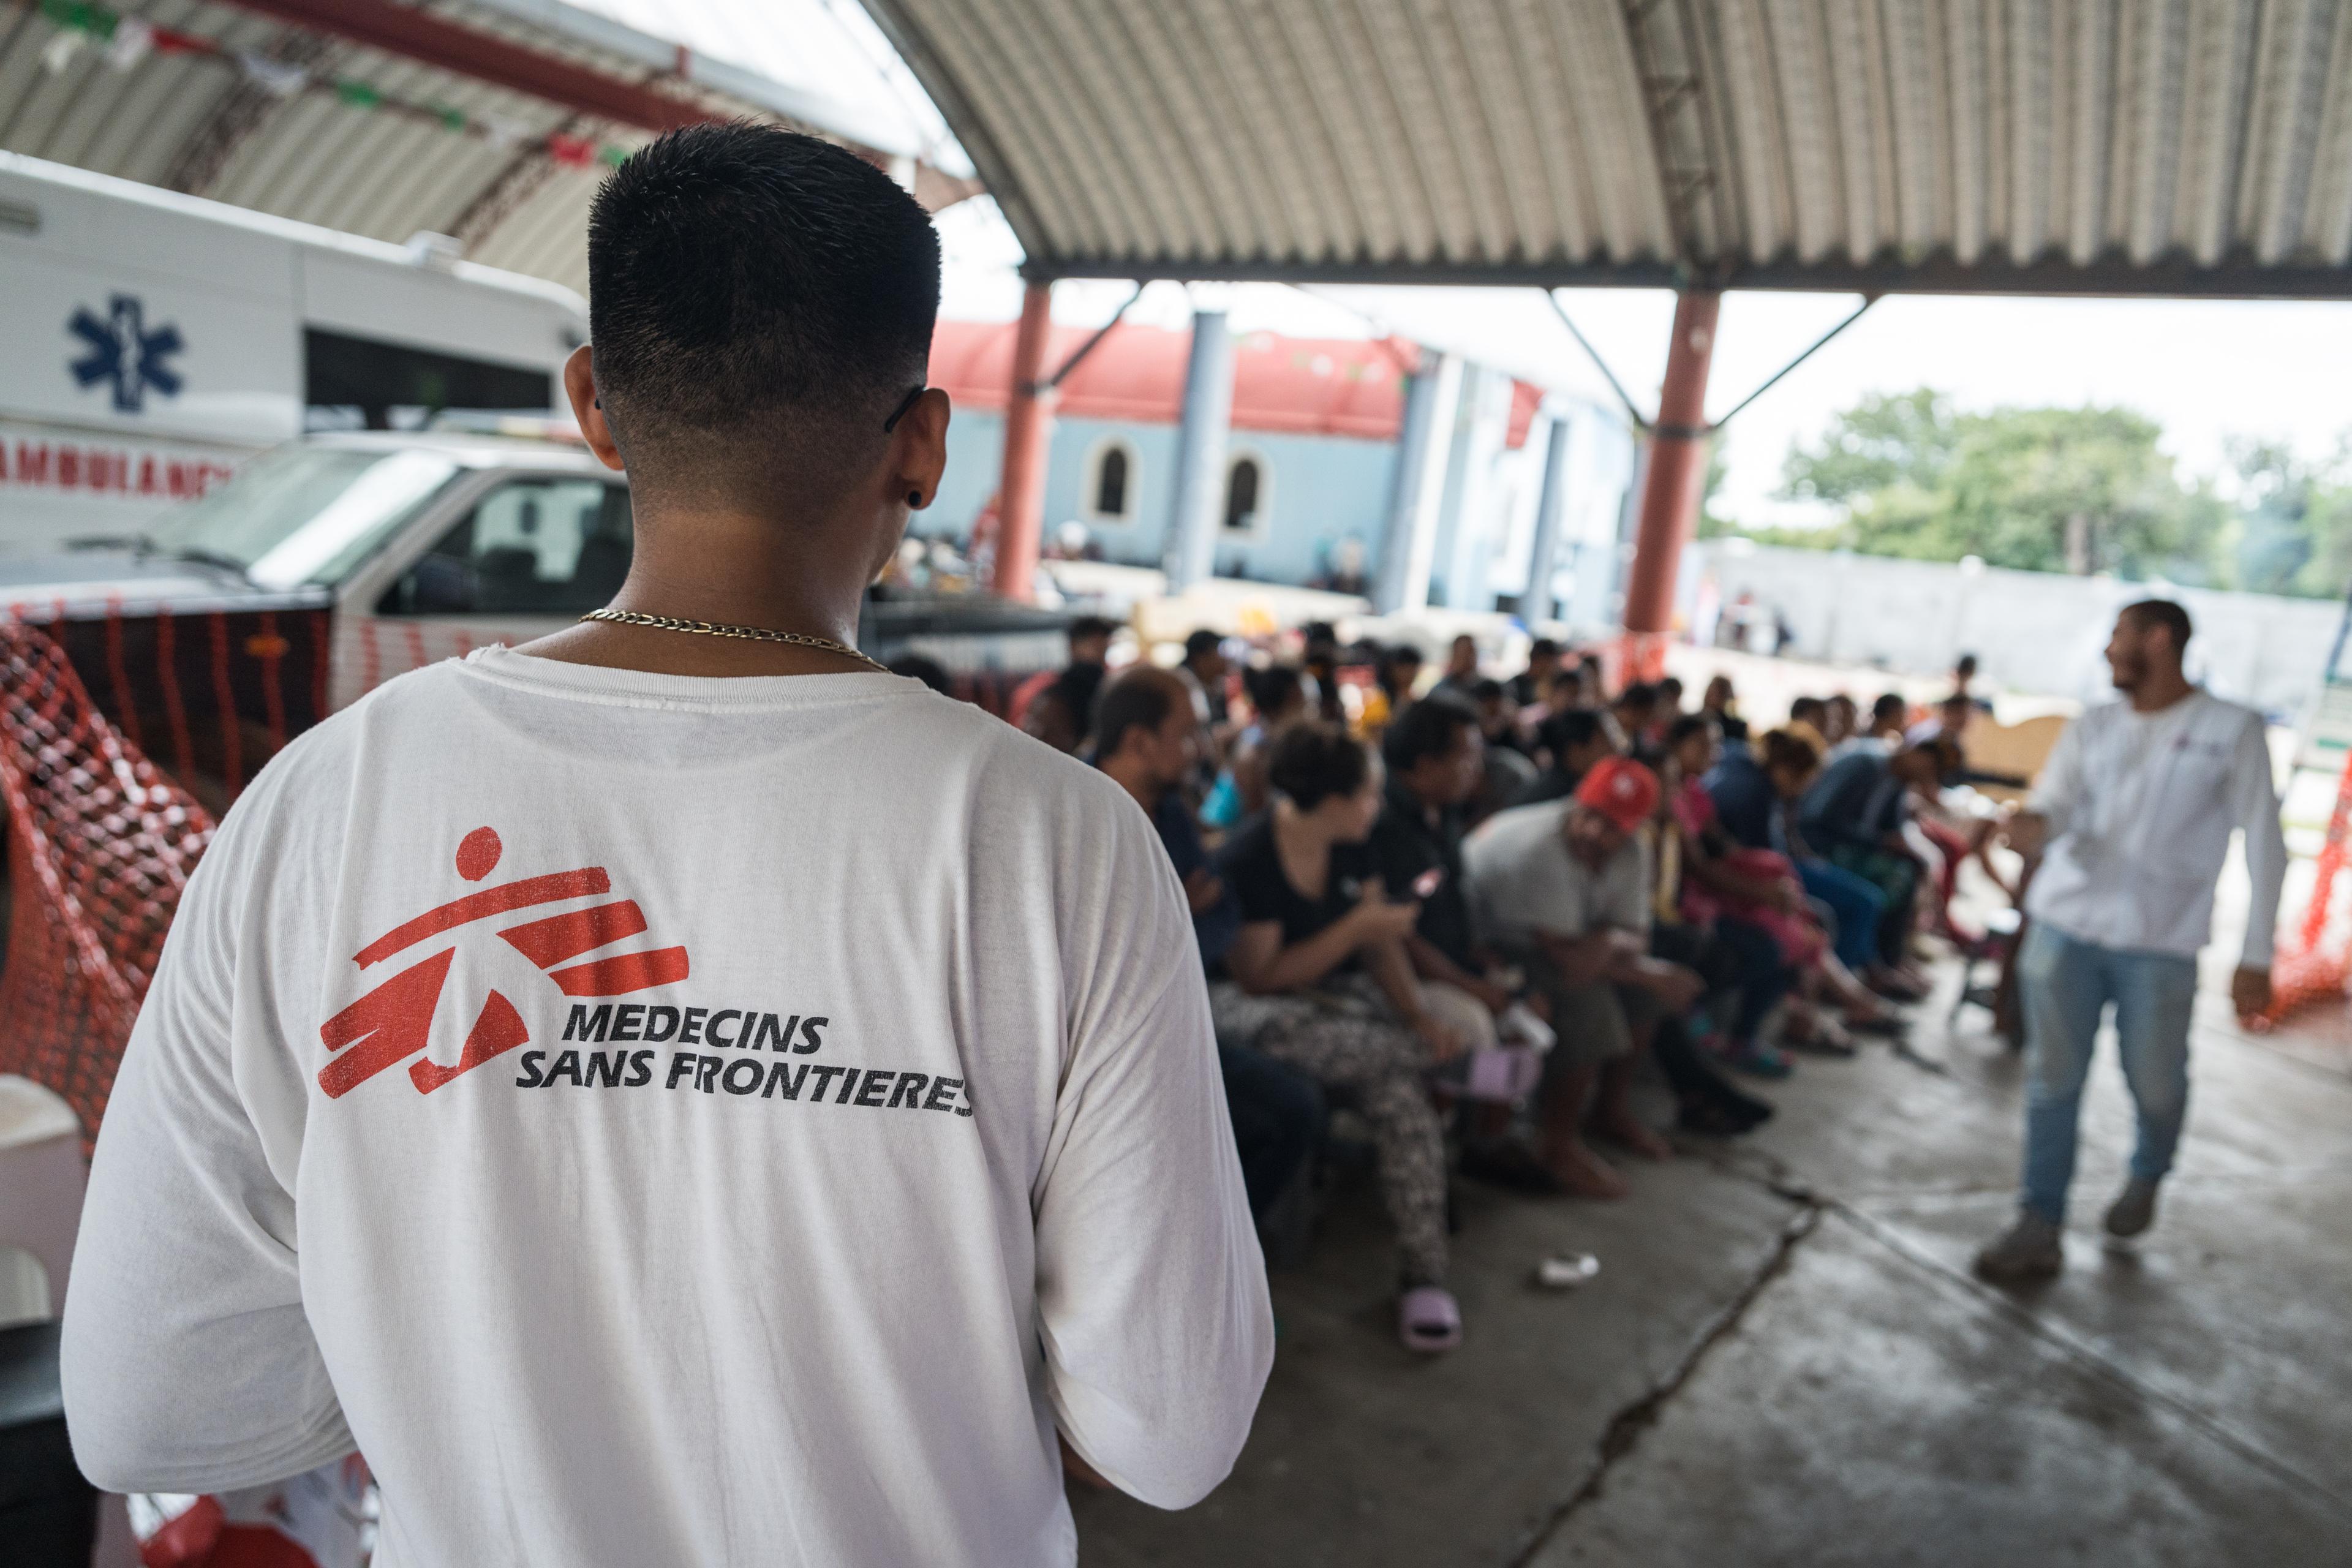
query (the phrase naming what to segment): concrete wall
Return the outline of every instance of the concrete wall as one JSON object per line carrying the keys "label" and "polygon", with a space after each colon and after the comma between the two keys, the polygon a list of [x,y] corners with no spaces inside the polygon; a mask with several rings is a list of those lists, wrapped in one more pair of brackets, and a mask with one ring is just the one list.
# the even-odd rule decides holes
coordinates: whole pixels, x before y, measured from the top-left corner
{"label": "concrete wall", "polygon": [[[2096,700],[2111,691],[2102,654],[2117,608],[2138,598],[2169,595],[2188,608],[2197,629],[2189,648],[2189,673],[2222,696],[2252,704],[2291,722],[2314,700],[2344,610],[2336,603],[1959,565],[1754,546],[1717,540],[1688,552],[1682,575],[1681,605],[1688,615],[1709,577],[1727,608],[1743,590],[1753,594],[1766,628],[1774,607],[1786,616],[1797,634],[1794,655],[1920,674],[1948,671],[1961,651],[1975,652],[1986,677],[2010,689]],[[1769,652],[1769,630],[1759,629],[1749,646]]]}
{"label": "concrete wall", "polygon": [[[1394,442],[1234,429],[1227,459],[1254,455],[1263,464],[1262,520],[1256,530],[1220,537],[1213,562],[1217,574],[1297,585],[1327,571],[1334,547],[1350,537],[1362,544],[1364,572],[1373,574],[1399,461]],[[1478,371],[1484,396],[1465,396],[1437,546],[1441,602],[1456,608],[1491,610],[1496,597],[1525,590],[1549,426],[1539,416],[1521,448],[1506,448],[1501,432],[1509,409],[1509,378]],[[1083,521],[1111,562],[1159,568],[1170,521],[1178,434],[1174,425],[1058,417],[1053,426],[1045,498],[1046,541],[1067,521]],[[1597,625],[1615,586],[1618,523],[1633,468],[1633,440],[1623,425],[1604,410],[1578,403],[1565,414],[1573,423],[1558,589],[1563,605],[1588,605]],[[1002,458],[1002,416],[992,411],[958,410],[950,425],[948,469],[933,505],[917,518],[915,532],[962,541],[996,489]],[[1130,520],[1112,522],[1090,515],[1091,481],[1099,450],[1115,440],[1129,450]]]}

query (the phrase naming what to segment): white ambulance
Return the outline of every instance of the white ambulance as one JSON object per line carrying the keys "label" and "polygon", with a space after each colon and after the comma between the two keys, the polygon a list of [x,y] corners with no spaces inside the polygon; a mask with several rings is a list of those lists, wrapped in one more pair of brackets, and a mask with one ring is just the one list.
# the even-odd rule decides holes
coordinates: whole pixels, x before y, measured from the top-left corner
{"label": "white ambulance", "polygon": [[425,235],[401,247],[30,158],[0,152],[0,554],[25,555],[80,540],[137,537],[173,503],[203,495],[255,452],[311,431],[420,429],[442,408],[545,411],[560,407],[560,364],[586,336],[585,302],[561,285],[457,260],[451,241]]}

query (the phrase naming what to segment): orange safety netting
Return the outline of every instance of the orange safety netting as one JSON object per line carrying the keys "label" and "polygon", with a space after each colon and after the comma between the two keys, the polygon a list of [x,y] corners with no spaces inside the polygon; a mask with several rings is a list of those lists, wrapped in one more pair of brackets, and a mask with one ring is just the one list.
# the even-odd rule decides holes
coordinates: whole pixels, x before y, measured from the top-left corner
{"label": "orange safety netting", "polygon": [[2326,942],[2334,886],[2344,868],[2352,837],[2352,757],[2347,757],[2320,855],[2316,862],[2315,881],[2301,925],[2297,952],[2280,953],[2273,963],[2272,1004],[2262,1018],[2273,1025],[2290,1013],[2315,1001],[2342,996],[2352,975],[2352,940]]}
{"label": "orange safety netting", "polygon": [[131,1026],[184,885],[215,829],[215,820],[195,799],[168,778],[102,716],[55,640],[36,626],[0,620],[0,799],[7,813],[11,908],[5,973],[0,971],[0,1071],[26,1076],[64,1096],[80,1118],[86,1145],[93,1140]]}

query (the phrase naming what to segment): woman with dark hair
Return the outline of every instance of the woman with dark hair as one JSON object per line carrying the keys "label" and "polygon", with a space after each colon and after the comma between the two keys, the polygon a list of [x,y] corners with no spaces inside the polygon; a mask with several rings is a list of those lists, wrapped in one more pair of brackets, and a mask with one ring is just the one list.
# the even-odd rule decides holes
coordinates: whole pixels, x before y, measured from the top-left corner
{"label": "woman with dark hair", "polygon": [[1264,813],[1270,799],[1266,775],[1269,751],[1276,739],[1293,726],[1313,717],[1318,700],[1316,678],[1300,667],[1277,664],[1244,668],[1241,680],[1253,718],[1234,737],[1226,770],[1202,807],[1202,819],[1214,827],[1229,827],[1253,820]]}
{"label": "woman with dark hair", "polygon": [[1422,1081],[1428,1068],[1459,1055],[1465,1045],[1452,1029],[1424,1011],[1403,944],[1418,916],[1417,901],[1390,901],[1368,840],[1382,805],[1381,771],[1365,746],[1335,725],[1308,721],[1290,727],[1273,746],[1267,769],[1273,805],[1220,852],[1218,872],[1240,903],[1243,923],[1209,989],[1219,1039],[1255,1049],[1349,1092],[1373,1134],[1386,1208],[1398,1235],[1400,1263],[1399,1332],[1406,1346],[1424,1352],[1451,1349],[1462,1335],[1459,1308],[1444,1287],[1447,1261],[1443,1130]]}
{"label": "woman with dark hair", "polygon": [[1762,1038],[1762,1026],[1770,1012],[1792,988],[1803,955],[1790,947],[1803,900],[1790,872],[1780,878],[1735,858],[1699,780],[1714,763],[1717,733],[1714,718],[1702,712],[1675,719],[1664,730],[1656,762],[1666,784],[1665,819],[1661,826],[1660,932],[1699,943],[1716,962],[1690,962],[1704,973],[1728,981],[1729,1006],[1717,1014],[1716,1047],[1733,1068],[1762,1077],[1784,1077],[1790,1070],[1784,1055]]}

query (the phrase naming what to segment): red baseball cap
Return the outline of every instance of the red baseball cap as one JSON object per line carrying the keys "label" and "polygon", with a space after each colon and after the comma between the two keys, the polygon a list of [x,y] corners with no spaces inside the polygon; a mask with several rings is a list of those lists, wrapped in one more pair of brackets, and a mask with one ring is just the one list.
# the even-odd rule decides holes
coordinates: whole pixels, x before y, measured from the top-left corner
{"label": "red baseball cap", "polygon": [[1572,796],[1577,804],[1599,812],[1621,831],[1631,835],[1654,814],[1662,788],[1655,774],[1645,764],[1622,757],[1607,757],[1587,771]]}

